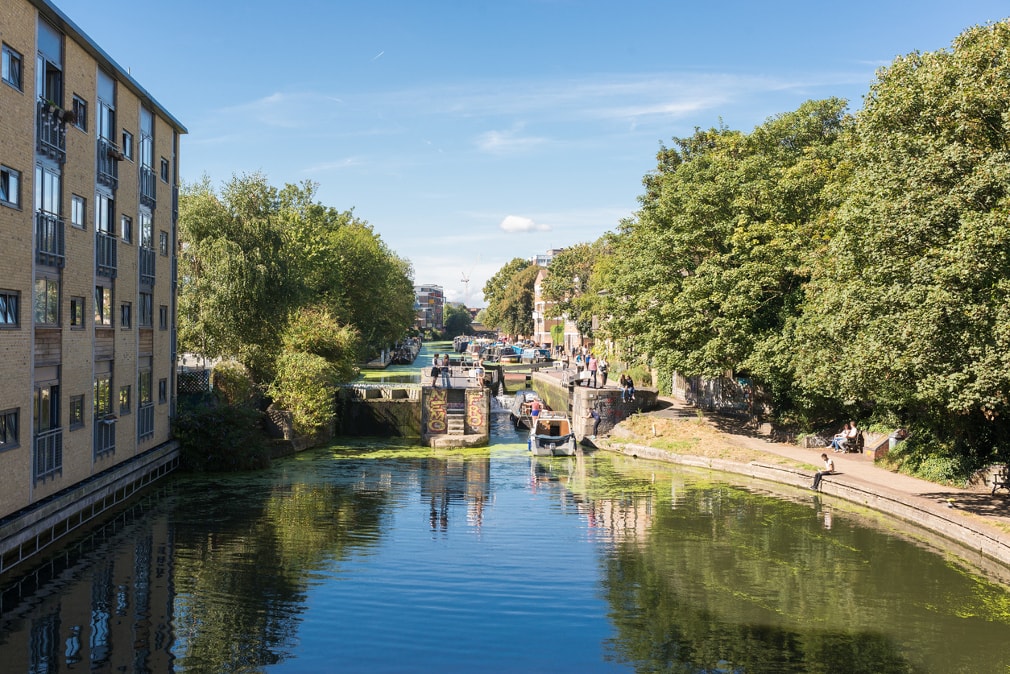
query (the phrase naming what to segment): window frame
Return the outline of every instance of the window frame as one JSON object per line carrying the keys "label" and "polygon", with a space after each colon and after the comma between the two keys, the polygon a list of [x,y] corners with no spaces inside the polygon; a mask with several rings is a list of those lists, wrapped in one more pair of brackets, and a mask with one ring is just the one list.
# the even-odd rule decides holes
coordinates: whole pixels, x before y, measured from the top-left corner
{"label": "window frame", "polygon": [[[0,67],[0,78],[7,84],[16,90],[23,93],[24,89],[24,59],[22,54],[8,45],[7,43],[2,43],[2,67]],[[17,67],[12,69],[12,63],[16,63]],[[10,74],[16,70],[16,75]]]}
{"label": "window frame", "polygon": [[153,327],[153,294],[142,292],[139,293],[138,312],[138,326],[142,328],[149,328]]}
{"label": "window frame", "polygon": [[164,157],[160,157],[160,169],[159,173],[160,177],[163,182],[168,183],[170,178],[170,164],[168,159]]}
{"label": "window frame", "polygon": [[128,330],[132,329],[132,303],[128,302],[121,302],[121,310],[119,327],[123,330]]}
{"label": "window frame", "polygon": [[[0,297],[4,300],[2,306],[2,311],[0,311],[0,330],[6,329],[7,330],[20,328],[20,295],[20,291],[16,291],[4,289],[0,291]],[[13,321],[7,320],[11,315],[13,312]],[[12,310],[10,300],[13,300],[13,308]]]}
{"label": "window frame", "polygon": [[0,165],[0,204],[17,209],[21,209],[21,186],[23,181],[21,179],[21,172],[5,165]]}
{"label": "window frame", "polygon": [[11,409],[0,410],[0,452],[20,447],[20,408],[9,408]]}
{"label": "window frame", "polygon": [[71,194],[71,225],[76,228],[81,229],[86,229],[87,207],[87,198],[76,194]]}
{"label": "window frame", "polygon": [[72,109],[74,113],[74,126],[84,132],[88,132],[88,121],[87,117],[88,103],[84,98],[75,93],[72,97]]}
{"label": "window frame", "polygon": [[118,412],[119,416],[124,416],[132,414],[132,384],[121,385],[119,390],[118,401],[119,410]]}
{"label": "window frame", "polygon": [[[33,325],[47,327],[60,327],[60,311],[61,289],[60,279],[46,274],[36,276],[33,288]],[[39,283],[44,284],[44,292],[45,302],[43,306],[39,304]],[[39,313],[40,305],[45,312],[41,321]],[[55,287],[55,296],[53,296],[53,287]]]}
{"label": "window frame", "polygon": [[166,257],[168,256],[169,246],[169,239],[168,232],[163,230],[159,230],[159,252],[161,256]]}
{"label": "window frame", "polygon": [[158,399],[159,404],[163,404],[167,403],[168,382],[167,378],[160,378],[158,381]]}
{"label": "window frame", "polygon": [[159,329],[163,331],[168,329],[168,305],[159,305]]}
{"label": "window frame", "polygon": [[122,146],[122,152],[125,158],[131,161],[134,161],[134,135],[125,129],[123,129],[121,138]]}
{"label": "window frame", "polygon": [[82,330],[86,327],[85,322],[86,298],[82,296],[71,296],[70,301],[70,317],[69,315],[70,327],[73,330]]}
{"label": "window frame", "polygon": [[84,412],[85,395],[81,394],[79,395],[70,396],[68,410],[68,429],[75,430],[84,427],[86,423]]}
{"label": "window frame", "polygon": [[[95,327],[111,328],[114,327],[113,321],[114,303],[113,288],[100,285],[95,285],[94,310],[94,315]],[[101,301],[98,300],[101,293]]]}
{"label": "window frame", "polygon": [[120,223],[120,240],[124,243],[132,245],[133,239],[133,218],[126,214],[121,214]]}

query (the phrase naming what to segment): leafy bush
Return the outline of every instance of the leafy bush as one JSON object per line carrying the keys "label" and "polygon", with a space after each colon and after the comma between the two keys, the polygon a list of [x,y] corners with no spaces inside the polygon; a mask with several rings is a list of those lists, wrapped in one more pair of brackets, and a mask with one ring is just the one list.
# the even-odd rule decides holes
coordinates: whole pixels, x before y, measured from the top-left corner
{"label": "leafy bush", "polygon": [[232,405],[240,405],[249,404],[254,399],[255,389],[251,374],[245,366],[235,361],[224,361],[214,366],[212,374],[214,390],[225,403]]}
{"label": "leafy bush", "polygon": [[214,472],[250,470],[264,467],[269,464],[269,456],[265,440],[261,431],[261,413],[251,407],[222,404],[182,406],[174,424],[175,438],[180,442],[181,456],[181,467],[192,472]]}
{"label": "leafy bush", "polygon": [[337,368],[325,358],[321,356],[302,352],[285,352],[277,359],[277,375],[269,390],[276,407],[291,412],[293,429],[300,435],[311,435],[330,422],[334,416],[335,386],[338,374]]}

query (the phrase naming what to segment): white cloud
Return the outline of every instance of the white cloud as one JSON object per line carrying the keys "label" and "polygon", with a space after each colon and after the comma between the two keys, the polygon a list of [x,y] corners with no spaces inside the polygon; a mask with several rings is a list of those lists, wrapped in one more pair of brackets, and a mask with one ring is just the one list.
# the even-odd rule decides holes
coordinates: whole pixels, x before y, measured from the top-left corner
{"label": "white cloud", "polygon": [[502,221],[499,226],[504,231],[508,233],[520,233],[540,231],[550,231],[550,225],[538,224],[532,219],[520,216],[508,215]]}
{"label": "white cloud", "polygon": [[516,127],[510,130],[502,131],[492,130],[480,135],[476,141],[479,149],[486,152],[497,154],[520,152],[545,143],[546,139],[533,136],[524,136],[520,134],[521,128]]}

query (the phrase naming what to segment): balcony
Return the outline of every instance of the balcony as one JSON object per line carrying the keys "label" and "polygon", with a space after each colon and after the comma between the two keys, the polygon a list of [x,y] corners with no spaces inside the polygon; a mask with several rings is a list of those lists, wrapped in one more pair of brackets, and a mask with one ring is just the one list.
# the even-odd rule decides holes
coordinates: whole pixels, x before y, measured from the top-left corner
{"label": "balcony", "polygon": [[114,236],[104,232],[96,232],[96,272],[98,275],[110,278],[116,278],[117,274],[117,241]]}
{"label": "balcony", "polygon": [[157,177],[151,166],[142,165],[140,169],[140,203],[152,209],[156,207],[156,193]]}
{"label": "balcony", "polygon": [[98,458],[115,452],[116,417],[112,415],[99,415],[94,417],[94,458]]}
{"label": "balcony", "polygon": [[33,470],[35,482],[44,481],[62,474],[62,429],[58,428],[45,431],[38,432],[35,438],[34,445]]}
{"label": "balcony", "polygon": [[107,139],[99,137],[97,151],[97,181],[101,184],[109,187],[114,190],[118,187],[118,163],[125,158],[119,148],[113,143]]}
{"label": "balcony", "polygon": [[153,287],[155,283],[156,261],[157,256],[154,249],[141,246],[139,249],[139,269],[140,283],[145,286],[149,287]]}
{"label": "balcony", "polygon": [[152,438],[154,434],[154,407],[153,403],[139,405],[137,418],[138,442]]}
{"label": "balcony", "polygon": [[36,120],[37,132],[37,152],[57,161],[62,165],[66,160],[66,122],[68,113],[47,101],[40,99],[37,103],[37,116]]}
{"label": "balcony", "polygon": [[41,265],[63,268],[65,264],[65,226],[64,219],[56,215],[42,211],[37,211],[35,219],[36,261]]}

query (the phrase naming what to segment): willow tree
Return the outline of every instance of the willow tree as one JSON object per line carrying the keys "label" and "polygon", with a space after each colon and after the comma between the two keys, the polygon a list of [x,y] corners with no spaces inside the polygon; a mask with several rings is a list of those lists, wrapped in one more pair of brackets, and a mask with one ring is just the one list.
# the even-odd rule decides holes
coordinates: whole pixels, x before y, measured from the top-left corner
{"label": "willow tree", "polygon": [[838,218],[839,229],[822,260],[823,268],[811,284],[797,329],[795,371],[801,386],[840,399],[860,400],[872,405],[876,413],[916,427],[918,440],[933,439],[936,451],[949,451],[971,463],[984,461],[999,446],[1007,447],[1010,433],[1010,183],[1010,23],[967,29],[948,50],[904,55],[879,72],[858,117],[851,156],[854,173]]}
{"label": "willow tree", "polygon": [[278,213],[278,194],[260,173],[232,178],[219,194],[211,187],[209,177],[183,188],[179,205],[179,233],[182,249],[179,259],[179,350],[197,353],[210,358],[234,358],[248,366],[258,380],[268,380],[272,374],[273,362],[279,347],[284,318],[297,302],[300,293],[298,277],[291,273],[292,265]]}

